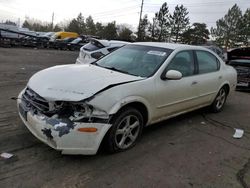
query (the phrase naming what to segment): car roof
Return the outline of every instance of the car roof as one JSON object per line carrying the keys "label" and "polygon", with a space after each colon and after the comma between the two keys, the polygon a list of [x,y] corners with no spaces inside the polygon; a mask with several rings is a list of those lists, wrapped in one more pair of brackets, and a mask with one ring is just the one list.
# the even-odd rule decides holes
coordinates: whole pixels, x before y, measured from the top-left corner
{"label": "car roof", "polygon": [[205,49],[206,51],[206,48],[199,46],[190,45],[184,44],[173,43],[157,42],[137,42],[132,44],[142,45],[149,46],[158,47],[170,49],[174,50],[177,49],[199,49],[203,50]]}
{"label": "car roof", "polygon": [[97,41],[101,44],[106,47],[111,46],[117,46],[115,45],[120,46],[127,44],[128,44],[130,43],[125,41],[111,40],[105,40],[93,39],[93,38],[90,40]]}

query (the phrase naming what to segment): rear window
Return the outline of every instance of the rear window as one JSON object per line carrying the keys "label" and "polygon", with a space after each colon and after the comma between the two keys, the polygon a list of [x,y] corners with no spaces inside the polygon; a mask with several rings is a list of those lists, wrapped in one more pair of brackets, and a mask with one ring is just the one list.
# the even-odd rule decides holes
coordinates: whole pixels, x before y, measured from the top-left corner
{"label": "rear window", "polygon": [[89,44],[84,45],[83,49],[87,51],[94,51],[105,47],[100,43],[97,41],[92,41],[88,43]]}
{"label": "rear window", "polygon": [[220,67],[218,59],[212,54],[208,52],[204,51],[196,51],[197,60],[198,62],[199,72],[200,74],[205,73],[214,72],[220,69],[218,68]]}

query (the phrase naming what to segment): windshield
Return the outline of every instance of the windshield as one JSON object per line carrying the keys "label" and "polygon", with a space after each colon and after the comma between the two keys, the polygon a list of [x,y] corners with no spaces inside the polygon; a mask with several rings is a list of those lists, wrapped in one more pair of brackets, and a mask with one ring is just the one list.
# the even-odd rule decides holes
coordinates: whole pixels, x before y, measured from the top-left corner
{"label": "windshield", "polygon": [[80,42],[81,41],[83,40],[81,38],[77,38],[75,39],[70,43],[76,44]]}
{"label": "windshield", "polygon": [[96,65],[114,70],[115,70],[129,74],[138,76],[143,77],[149,77],[153,75],[173,50],[162,48],[149,46],[135,45],[127,45],[117,50],[101,59],[95,63]]}

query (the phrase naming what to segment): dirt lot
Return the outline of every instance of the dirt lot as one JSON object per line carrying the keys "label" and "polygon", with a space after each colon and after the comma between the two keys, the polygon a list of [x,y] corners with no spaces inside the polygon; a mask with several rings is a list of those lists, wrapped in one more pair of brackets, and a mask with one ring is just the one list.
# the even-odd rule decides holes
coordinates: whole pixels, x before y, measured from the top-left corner
{"label": "dirt lot", "polygon": [[[6,159],[0,158],[0,188],[19,187],[118,187],[178,187],[182,188],[189,187],[250,187],[250,93],[237,92],[229,98],[223,112],[214,115],[205,109],[200,110],[157,124],[145,129],[142,139],[135,147],[126,152],[110,155],[102,151],[97,156],[66,156],[42,143],[31,134],[19,119],[16,108],[16,102],[9,99],[17,95],[24,86],[31,75],[44,68],[60,64],[74,63],[79,52],[28,49],[14,49],[0,48],[0,153],[7,152],[14,154],[14,158]],[[240,139],[233,139],[234,131],[233,127],[245,129],[245,135]]]}

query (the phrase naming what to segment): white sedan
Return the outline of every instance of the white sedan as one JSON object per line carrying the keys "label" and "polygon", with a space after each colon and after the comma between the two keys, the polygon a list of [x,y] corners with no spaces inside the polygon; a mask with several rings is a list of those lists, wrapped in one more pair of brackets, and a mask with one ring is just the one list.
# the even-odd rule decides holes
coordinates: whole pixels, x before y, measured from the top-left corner
{"label": "white sedan", "polygon": [[76,64],[88,64],[93,62],[97,60],[103,56],[108,54],[117,49],[129,43],[130,42],[111,40],[106,40],[90,39],[90,42],[81,47],[80,50],[78,58],[76,60]]}
{"label": "white sedan", "polygon": [[64,154],[83,154],[87,155],[96,154],[101,143],[106,142],[107,149],[112,152],[116,152],[126,150],[134,146],[141,134],[144,127],[157,122],[206,106],[210,106],[213,112],[221,111],[229,94],[236,89],[236,73],[235,69],[227,65],[213,52],[202,47],[175,44],[151,43],[136,43],[127,45],[106,56],[94,63],[86,65],[69,65],[57,66],[40,71],[31,77],[26,87],[19,95],[17,103],[20,117],[29,130],[39,139],[53,148],[59,150]]}

